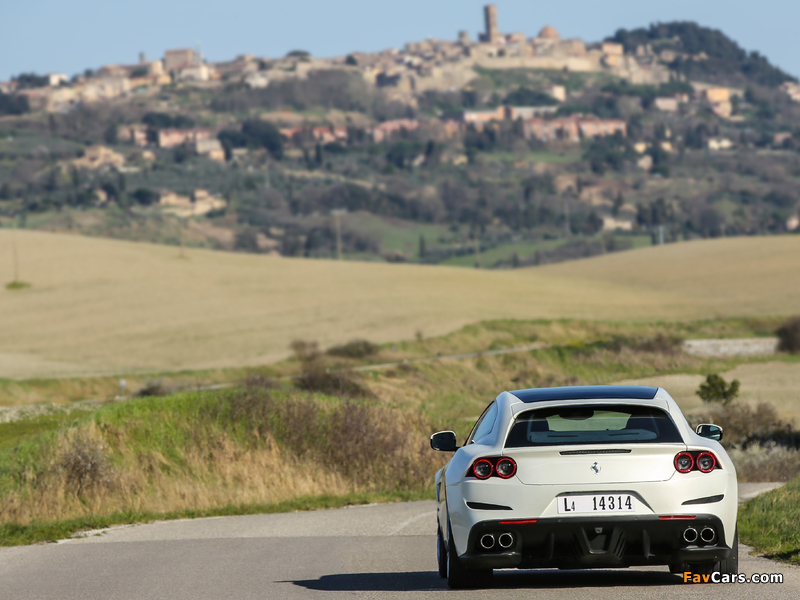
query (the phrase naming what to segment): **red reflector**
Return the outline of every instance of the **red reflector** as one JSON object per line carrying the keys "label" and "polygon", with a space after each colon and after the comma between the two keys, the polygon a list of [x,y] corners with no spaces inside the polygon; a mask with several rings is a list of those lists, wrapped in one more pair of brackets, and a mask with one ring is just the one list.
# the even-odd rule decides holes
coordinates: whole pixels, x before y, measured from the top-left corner
{"label": "red reflector", "polygon": [[500,524],[503,525],[514,524],[535,523],[538,521],[536,520],[516,520],[512,521],[501,521]]}
{"label": "red reflector", "polygon": [[676,515],[674,516],[659,516],[659,519],[664,520],[668,520],[689,519],[695,519],[695,516],[681,515]]}

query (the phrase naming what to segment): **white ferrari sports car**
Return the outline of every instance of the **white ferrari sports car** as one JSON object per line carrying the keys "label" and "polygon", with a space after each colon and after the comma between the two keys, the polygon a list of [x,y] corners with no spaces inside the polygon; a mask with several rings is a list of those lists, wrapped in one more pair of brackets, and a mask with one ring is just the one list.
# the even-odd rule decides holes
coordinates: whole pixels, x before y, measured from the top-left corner
{"label": "white ferrari sports car", "polygon": [[673,398],[662,388],[633,386],[590,386],[532,389],[501,393],[485,410],[460,448],[452,430],[431,435],[432,449],[456,452],[435,477],[438,518],[437,552],[439,572],[453,588],[490,586],[494,569],[515,568],[523,569],[546,568],[573,569],[668,565],[672,572],[719,573],[732,575],[738,573],[737,482],[735,468],[721,444],[722,428],[706,423],[692,430]]}

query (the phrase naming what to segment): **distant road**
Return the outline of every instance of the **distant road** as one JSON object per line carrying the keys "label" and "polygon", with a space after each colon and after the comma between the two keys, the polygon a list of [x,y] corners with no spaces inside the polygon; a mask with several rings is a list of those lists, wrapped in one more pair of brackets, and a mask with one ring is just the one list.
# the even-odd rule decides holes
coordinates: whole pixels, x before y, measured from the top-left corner
{"label": "distant road", "polygon": [[539,598],[573,600],[577,597],[617,600],[682,599],[687,598],[764,599],[800,597],[800,569],[747,555],[748,548],[740,546],[740,573],[784,573],[784,584],[714,585],[687,585],[663,568],[590,571],[497,571],[494,590],[451,592],[435,571],[435,503],[421,502],[365,506],[312,512],[185,520],[111,529],[101,534],[54,544],[0,549],[0,597],[4,600],[110,600],[333,599],[433,599],[437,598],[518,599]]}

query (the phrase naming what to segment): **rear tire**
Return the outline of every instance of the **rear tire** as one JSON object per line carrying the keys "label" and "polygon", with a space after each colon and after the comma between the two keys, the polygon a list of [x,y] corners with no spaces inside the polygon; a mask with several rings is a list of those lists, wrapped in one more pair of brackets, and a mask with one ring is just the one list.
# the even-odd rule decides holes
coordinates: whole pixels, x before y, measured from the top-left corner
{"label": "rear tire", "polygon": [[437,551],[438,573],[441,578],[447,578],[447,564],[448,558],[447,545],[446,545],[440,528],[437,522]]}
{"label": "rear tire", "polygon": [[730,555],[728,558],[716,563],[698,563],[686,565],[688,570],[694,573],[703,574],[718,572],[721,574],[734,575],[738,575],[738,545],[739,541],[738,534],[738,526],[735,533]]}
{"label": "rear tire", "polygon": [[738,528],[737,526],[735,533],[730,555],[728,558],[721,561],[715,565],[715,570],[723,574],[734,575],[738,575],[738,547],[739,543],[738,532]]}
{"label": "rear tire", "polygon": [[452,589],[479,588],[491,587],[493,580],[493,569],[466,569],[459,560],[451,530],[448,537],[447,560],[446,567],[447,585]]}

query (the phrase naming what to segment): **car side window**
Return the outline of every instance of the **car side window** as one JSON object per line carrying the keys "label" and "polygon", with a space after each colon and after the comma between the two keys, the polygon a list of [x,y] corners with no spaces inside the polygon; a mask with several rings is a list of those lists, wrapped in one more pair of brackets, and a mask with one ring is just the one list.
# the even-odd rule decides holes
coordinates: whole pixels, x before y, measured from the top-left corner
{"label": "car side window", "polygon": [[498,410],[497,407],[496,402],[492,402],[487,408],[478,420],[466,442],[465,445],[467,445],[483,438],[491,432],[495,423]]}

